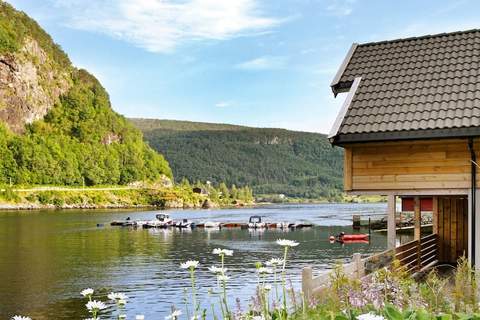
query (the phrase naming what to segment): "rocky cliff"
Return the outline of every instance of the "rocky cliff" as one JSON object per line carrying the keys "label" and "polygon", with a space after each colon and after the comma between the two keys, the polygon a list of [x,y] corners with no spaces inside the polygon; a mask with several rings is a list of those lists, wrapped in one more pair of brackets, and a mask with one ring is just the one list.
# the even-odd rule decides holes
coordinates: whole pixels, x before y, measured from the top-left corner
{"label": "rocky cliff", "polygon": [[22,12],[16,10],[10,5],[0,0],[0,183],[72,185],[127,184],[137,181],[156,181],[172,175],[168,164],[163,157],[143,142],[141,132],[135,128],[122,116],[112,110],[109,95],[97,79],[85,70],[76,69],[71,63],[67,55],[35,21]]}
{"label": "rocky cliff", "polygon": [[60,69],[45,52],[34,39],[26,38],[23,45],[19,51],[12,53],[6,53],[0,57],[0,118],[13,132],[20,133],[24,132],[25,128],[25,124],[29,124],[37,120],[42,119],[58,100],[60,96],[66,93],[72,84],[70,72]]}

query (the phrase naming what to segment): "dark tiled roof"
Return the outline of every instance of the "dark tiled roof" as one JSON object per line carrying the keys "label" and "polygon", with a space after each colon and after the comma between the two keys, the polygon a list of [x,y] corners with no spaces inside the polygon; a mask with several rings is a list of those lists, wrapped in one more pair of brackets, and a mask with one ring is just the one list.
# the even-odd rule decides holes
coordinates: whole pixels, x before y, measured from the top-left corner
{"label": "dark tiled roof", "polygon": [[447,136],[455,136],[454,130],[466,130],[480,135],[480,30],[466,31],[390,41],[363,44],[356,46],[349,60],[345,62],[331,87],[335,93],[348,90],[356,78],[361,77],[360,83],[344,113],[343,119],[338,119],[338,130],[331,133],[336,141],[351,141],[374,140],[377,135],[380,140],[399,139],[403,136],[421,136],[423,129],[434,134],[437,130]]}

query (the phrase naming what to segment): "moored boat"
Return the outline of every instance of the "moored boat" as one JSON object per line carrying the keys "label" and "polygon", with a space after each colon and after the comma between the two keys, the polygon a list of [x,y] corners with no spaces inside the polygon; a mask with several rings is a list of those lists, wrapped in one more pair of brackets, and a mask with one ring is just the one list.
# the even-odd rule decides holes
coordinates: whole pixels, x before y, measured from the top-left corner
{"label": "moored boat", "polygon": [[337,236],[330,236],[330,241],[335,241],[335,240],[342,243],[368,243],[369,241],[369,234],[346,234],[342,232]]}
{"label": "moored boat", "polygon": [[179,221],[175,222],[175,227],[183,229],[189,228],[193,228],[195,227],[195,223],[187,219],[182,219],[182,221]]}
{"label": "moored boat", "polygon": [[369,237],[369,235],[368,234],[345,234],[339,238],[343,241],[346,241],[363,240],[367,240]]}
{"label": "moored boat", "polygon": [[294,229],[308,228],[313,227],[313,224],[309,223],[293,223],[289,225],[289,228]]}
{"label": "moored boat", "polygon": [[262,229],[267,227],[267,225],[266,223],[262,221],[262,217],[260,216],[254,215],[256,216],[251,216],[249,219],[248,228],[251,229]]}
{"label": "moored boat", "polygon": [[220,222],[219,222],[208,221],[203,224],[204,229],[205,228],[220,228]]}
{"label": "moored boat", "polygon": [[173,221],[169,216],[168,214],[157,214],[156,216],[156,220],[155,220],[148,221],[141,226],[144,228],[165,228],[173,226]]}
{"label": "moored boat", "polygon": [[248,224],[247,223],[235,222],[229,222],[227,223],[221,223],[221,227],[224,228],[247,228],[248,226]]}
{"label": "moored boat", "polygon": [[[287,229],[289,228],[291,224],[287,222],[277,222],[279,223],[274,223],[272,227],[274,228],[283,229]],[[270,225],[269,226],[270,228]]]}

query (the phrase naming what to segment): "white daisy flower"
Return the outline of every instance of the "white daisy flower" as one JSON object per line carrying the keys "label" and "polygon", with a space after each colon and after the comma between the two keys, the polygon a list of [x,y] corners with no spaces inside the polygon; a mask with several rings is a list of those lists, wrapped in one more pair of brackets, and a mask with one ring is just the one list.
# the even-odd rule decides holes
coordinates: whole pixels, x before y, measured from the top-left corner
{"label": "white daisy flower", "polygon": [[357,319],[360,320],[385,320],[385,318],[383,316],[377,315],[373,313],[368,313],[357,316]]}
{"label": "white daisy flower", "polygon": [[257,272],[260,274],[269,274],[273,273],[273,270],[271,268],[261,267],[257,269]]}
{"label": "white daisy flower", "polygon": [[83,297],[91,296],[94,292],[95,291],[91,288],[87,288],[81,291],[81,295],[85,296]]}
{"label": "white daisy flower", "polygon": [[224,282],[222,281],[226,281],[230,279],[230,277],[226,275],[218,275],[217,278],[218,280]]}
{"label": "white daisy flower", "polygon": [[175,320],[176,319],[182,314],[181,310],[175,310],[175,311],[170,314],[171,315],[165,316],[165,319],[171,319]]}
{"label": "white daisy flower", "polygon": [[33,320],[29,317],[17,315],[14,316],[10,319],[13,320]]}
{"label": "white daisy flower", "polygon": [[229,256],[232,256],[233,254],[233,250],[225,249],[223,249],[217,248],[213,250],[213,254]]}
{"label": "white daisy flower", "polygon": [[86,305],[87,309],[91,312],[93,311],[97,311],[102,310],[106,308],[106,306],[103,302],[95,300],[91,301],[89,301]]}
{"label": "white daisy flower", "polygon": [[120,305],[125,305],[126,304],[126,300],[124,299],[119,299],[117,303]]}
{"label": "white daisy flower", "polygon": [[219,274],[226,273],[228,269],[227,268],[223,268],[214,266],[212,266],[208,268],[209,271],[215,274]]}
{"label": "white daisy flower", "polygon": [[275,242],[279,245],[286,247],[294,247],[299,245],[299,243],[295,241],[286,239],[279,239]]}
{"label": "white daisy flower", "polygon": [[111,292],[111,293],[106,296],[109,298],[109,299],[114,301],[119,300],[127,300],[128,298],[125,294],[121,293],[117,293]]}
{"label": "white daisy flower", "polygon": [[268,261],[264,263],[266,264],[264,265],[269,266],[278,266],[283,265],[284,260],[282,259],[277,258],[273,258]]}
{"label": "white daisy flower", "polygon": [[233,254],[233,250],[223,249],[224,254],[227,256],[232,256]]}
{"label": "white daisy flower", "polygon": [[194,269],[198,267],[200,261],[190,260],[183,263],[181,263],[180,267],[183,269]]}

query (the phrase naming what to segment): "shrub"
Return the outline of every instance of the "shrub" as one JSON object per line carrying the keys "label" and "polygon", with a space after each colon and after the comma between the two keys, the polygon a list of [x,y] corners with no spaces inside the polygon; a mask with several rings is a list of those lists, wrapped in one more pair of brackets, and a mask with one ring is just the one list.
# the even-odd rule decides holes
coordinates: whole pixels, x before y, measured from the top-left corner
{"label": "shrub", "polygon": [[[21,199],[19,195],[9,186],[5,186],[1,192],[0,190],[0,198],[3,199],[8,202],[14,202],[16,203],[20,201]],[[0,188],[1,190],[1,186]]]}

